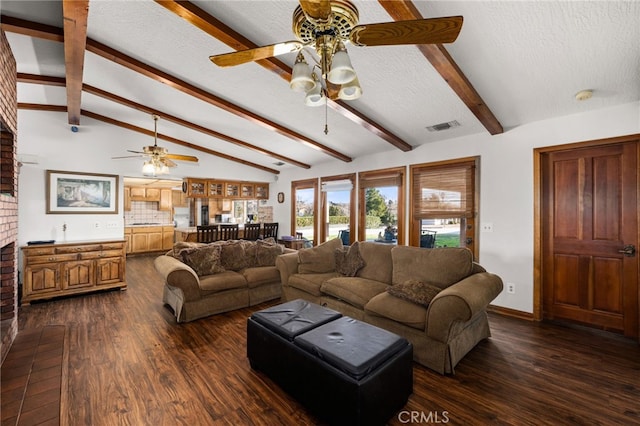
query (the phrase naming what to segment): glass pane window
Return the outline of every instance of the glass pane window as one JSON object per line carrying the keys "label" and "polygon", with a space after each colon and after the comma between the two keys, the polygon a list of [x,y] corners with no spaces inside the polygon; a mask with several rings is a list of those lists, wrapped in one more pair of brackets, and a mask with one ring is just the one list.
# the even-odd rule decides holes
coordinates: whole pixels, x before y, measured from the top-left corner
{"label": "glass pane window", "polygon": [[298,233],[302,233],[303,237],[309,240],[314,241],[316,221],[315,223],[316,207],[315,199],[316,197],[316,186],[312,187],[300,188],[295,188],[294,213],[294,223],[293,232],[295,236]]}
{"label": "glass pane window", "polygon": [[365,193],[365,240],[392,243],[397,243],[398,235],[398,187],[392,186],[387,187],[374,187],[366,188]]}

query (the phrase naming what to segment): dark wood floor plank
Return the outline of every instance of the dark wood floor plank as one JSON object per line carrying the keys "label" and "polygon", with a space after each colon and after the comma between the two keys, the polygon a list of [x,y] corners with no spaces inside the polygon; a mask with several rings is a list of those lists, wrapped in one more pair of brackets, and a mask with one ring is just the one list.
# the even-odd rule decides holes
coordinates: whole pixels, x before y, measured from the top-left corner
{"label": "dark wood floor plank", "polygon": [[[20,310],[19,321],[20,335],[47,325],[60,325],[67,329],[68,361],[68,393],[61,404],[68,425],[219,425],[316,425],[321,423],[267,377],[251,369],[246,357],[246,320],[253,311],[267,307],[270,303],[215,316],[184,324],[176,324],[172,313],[162,305],[162,283],[153,266],[153,255],[127,258],[128,289],[33,304]],[[536,323],[490,314],[492,337],[482,342],[457,365],[455,376],[442,376],[414,363],[414,392],[401,413],[389,421],[389,425],[407,425],[412,414],[418,423],[446,423],[450,425],[640,424],[640,349],[635,342],[608,333],[546,323]]]}

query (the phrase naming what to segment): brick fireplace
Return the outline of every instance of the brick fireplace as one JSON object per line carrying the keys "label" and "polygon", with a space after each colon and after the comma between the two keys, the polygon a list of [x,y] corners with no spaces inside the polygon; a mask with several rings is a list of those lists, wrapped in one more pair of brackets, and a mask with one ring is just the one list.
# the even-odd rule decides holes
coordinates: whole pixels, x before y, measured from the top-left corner
{"label": "brick fireplace", "polygon": [[0,361],[4,359],[17,333],[18,323],[17,319],[18,311],[17,299],[18,283],[18,246],[17,242],[18,230],[18,205],[17,201],[18,181],[18,167],[16,158],[17,132],[17,103],[16,62],[4,32],[0,30],[0,285],[0,330],[1,334]]}

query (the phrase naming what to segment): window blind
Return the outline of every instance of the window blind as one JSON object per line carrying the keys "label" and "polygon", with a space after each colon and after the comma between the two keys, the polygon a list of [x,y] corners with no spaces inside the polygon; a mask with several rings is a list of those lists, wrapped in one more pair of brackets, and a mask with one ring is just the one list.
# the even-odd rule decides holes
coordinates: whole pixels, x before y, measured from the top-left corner
{"label": "window blind", "polygon": [[412,195],[413,201],[413,215],[415,219],[425,219],[459,217],[474,217],[474,193],[475,161],[447,165],[417,167],[413,169]]}

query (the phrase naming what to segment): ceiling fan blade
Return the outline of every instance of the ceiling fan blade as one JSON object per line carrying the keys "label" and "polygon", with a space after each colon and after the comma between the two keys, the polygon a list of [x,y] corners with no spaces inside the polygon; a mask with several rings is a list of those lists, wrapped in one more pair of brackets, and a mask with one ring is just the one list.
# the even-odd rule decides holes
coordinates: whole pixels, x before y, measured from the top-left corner
{"label": "ceiling fan blade", "polygon": [[328,0],[299,0],[300,6],[307,17],[307,18],[318,23],[328,23],[330,19],[332,10],[331,9],[331,2]]}
{"label": "ceiling fan blade", "polygon": [[296,52],[300,50],[304,47],[304,44],[298,41],[290,41],[281,43],[223,54],[210,56],[209,59],[215,64],[221,67],[225,67],[238,65],[253,61],[264,59],[292,52]]}
{"label": "ceiling fan blade", "polygon": [[177,167],[177,164],[169,159],[165,158],[161,158],[159,161],[163,164],[170,168]]}
{"label": "ceiling fan blade", "polygon": [[197,162],[199,161],[197,157],[193,156],[176,154],[167,154],[162,157],[164,158],[176,160]]}
{"label": "ceiling fan blade", "polygon": [[131,150],[127,150],[127,152],[129,152],[139,154],[147,154],[144,152]]}
{"label": "ceiling fan blade", "polygon": [[402,21],[383,23],[359,25],[353,28],[350,34],[350,40],[354,45],[363,46],[397,45],[414,44],[433,44],[450,43],[456,40],[461,29],[463,21],[463,16],[426,19]]}
{"label": "ceiling fan blade", "polygon": [[130,156],[126,156],[110,157],[113,159],[118,159],[135,158],[140,158],[145,156],[143,155],[132,155]]}

